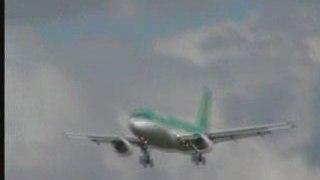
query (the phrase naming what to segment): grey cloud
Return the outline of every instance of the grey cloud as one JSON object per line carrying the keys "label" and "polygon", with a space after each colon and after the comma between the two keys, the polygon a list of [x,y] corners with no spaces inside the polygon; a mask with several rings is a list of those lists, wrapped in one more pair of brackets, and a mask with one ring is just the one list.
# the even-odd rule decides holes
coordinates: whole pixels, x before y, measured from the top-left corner
{"label": "grey cloud", "polygon": [[306,39],[312,38],[317,39],[320,29],[314,17],[318,3],[300,7],[282,5],[269,11],[275,4],[268,5],[266,10],[256,14],[251,18],[240,24],[234,23],[223,23],[218,26],[208,27],[192,30],[171,37],[155,40],[155,52],[164,55],[173,60],[178,60],[201,66],[204,71],[218,67],[223,73],[219,77],[211,75],[218,81],[230,81],[223,87],[218,87],[221,93],[218,97],[220,113],[224,121],[231,126],[242,125],[249,121],[254,122],[266,122],[290,119],[298,124],[300,130],[293,136],[298,140],[294,143],[307,146],[315,148],[302,156],[307,159],[313,159],[320,151],[315,146],[317,138],[310,138],[311,134],[318,132],[318,117],[313,115],[313,97],[308,94],[318,94],[313,90],[318,81],[319,64],[315,53],[310,54],[310,50],[317,48],[317,42],[306,44]]}
{"label": "grey cloud", "polygon": [[[318,24],[311,19],[317,9],[293,6],[289,8],[275,8],[273,12],[267,10],[258,15],[256,19],[229,25],[227,32],[224,25],[218,25],[224,33],[211,39],[214,33],[200,41],[198,48],[202,53],[221,46],[222,51],[233,46],[240,49],[235,58],[223,52],[219,61],[210,62],[210,57],[201,68],[185,61],[184,57],[177,58],[173,56],[154,55],[150,51],[143,55],[128,43],[99,37],[57,47],[41,39],[32,28],[28,29],[21,26],[6,26],[6,148],[6,179],[13,179],[159,179],[291,179],[295,180],[306,179],[316,180],[319,176],[319,165],[316,161],[319,153],[318,133],[318,109],[319,63],[315,62],[316,55],[310,56],[310,49],[315,45],[305,42],[306,37],[315,37],[319,31]],[[128,114],[133,109],[143,105],[150,106],[167,113],[192,120],[198,104],[203,85],[213,89],[214,103],[211,125],[212,129],[233,127],[282,121],[287,118],[295,122],[298,126],[296,130],[279,133],[262,139],[253,139],[216,145],[212,153],[207,155],[209,164],[204,167],[195,167],[190,161],[190,157],[178,154],[170,154],[153,149],[152,154],[156,162],[156,169],[142,169],[138,164],[139,149],[135,149],[134,155],[127,159],[118,157],[109,146],[96,146],[90,142],[68,141],[61,136],[62,130],[111,134],[128,134],[125,123]],[[294,18],[287,14],[293,7],[294,11]]]}
{"label": "grey cloud", "polygon": [[229,5],[220,0],[211,1],[209,0],[203,0],[195,2],[193,1],[157,1],[135,0],[109,0],[105,1],[101,0],[95,0],[91,1],[85,0],[78,1],[72,0],[67,1],[59,0],[51,0],[47,1],[35,0],[27,0],[22,2],[15,0],[6,1],[6,11],[5,11],[7,23],[22,23],[26,24],[43,22],[62,21],[74,18],[82,15],[87,16],[91,15],[115,18],[131,18],[145,16],[153,17],[157,21],[171,21],[172,17],[183,17],[190,18],[194,17],[189,13],[192,11],[199,15],[206,15],[204,13],[212,10],[217,11],[217,15],[223,14],[218,10]]}
{"label": "grey cloud", "polygon": [[111,0],[106,1],[100,0],[82,0],[78,1],[70,0],[71,1],[55,0],[44,1],[38,0],[27,0],[22,2],[15,0],[11,0],[6,2],[6,9],[5,13],[6,15],[7,23],[12,23],[24,24],[37,23],[41,22],[43,23],[61,21],[66,21],[76,17],[84,15],[85,16],[98,16],[96,15],[115,17],[128,17],[133,16],[137,13],[138,8],[133,2],[126,0],[117,0],[119,1]]}
{"label": "grey cloud", "polygon": [[33,18],[47,19],[54,18],[62,19],[70,15],[77,14],[90,11],[100,11],[103,9],[100,9],[105,2],[100,0],[89,1],[85,0],[79,1],[71,1],[55,0],[51,1],[31,0],[23,1],[11,0],[6,2],[6,18],[10,19],[13,18],[20,18],[24,19]]}
{"label": "grey cloud", "polygon": [[[87,94],[82,92],[81,83],[80,84],[56,64],[50,58],[56,59],[58,56],[47,51],[48,50],[44,43],[38,40],[31,29],[20,28],[7,34],[6,65],[6,155],[6,179],[45,179],[51,177],[51,179],[77,179],[81,178],[90,179],[103,179],[107,178],[124,179],[130,178],[125,174],[118,172],[127,165],[126,169],[136,163],[132,158],[126,159],[122,159],[117,156],[110,147],[105,148],[101,147],[97,148],[92,143],[71,142],[66,140],[62,135],[63,130],[83,132],[96,132],[115,134],[123,134],[120,124],[124,124],[125,119],[119,119],[118,112],[113,112],[112,107],[116,105],[115,101],[105,96],[111,106],[101,105],[105,108],[103,112],[98,108],[90,108],[93,103],[87,102],[85,104]],[[97,94],[110,94],[109,90],[105,89]],[[78,168],[89,170],[78,172]],[[105,172],[105,168],[114,170]],[[113,154],[116,156],[106,156],[106,154]],[[28,43],[19,43],[27,40]],[[34,47],[37,47],[37,52],[34,51]],[[96,128],[99,123],[101,128]],[[92,158],[92,154],[98,155]],[[133,163],[125,165],[129,161]],[[96,113],[100,115],[95,116]]]}

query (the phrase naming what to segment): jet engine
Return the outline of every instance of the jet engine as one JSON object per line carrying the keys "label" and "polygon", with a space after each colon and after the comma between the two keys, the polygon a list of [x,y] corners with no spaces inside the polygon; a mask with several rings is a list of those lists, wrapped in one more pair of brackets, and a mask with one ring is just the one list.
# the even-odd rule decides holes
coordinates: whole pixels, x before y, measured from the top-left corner
{"label": "jet engine", "polygon": [[133,147],[132,147],[131,143],[124,138],[120,138],[120,139],[112,141],[112,144],[117,153],[118,153],[122,155],[129,155],[132,151]]}
{"label": "jet engine", "polygon": [[202,134],[196,134],[195,136],[197,137],[193,140],[192,141],[193,145],[199,150],[205,151],[212,148],[212,142],[206,135]]}

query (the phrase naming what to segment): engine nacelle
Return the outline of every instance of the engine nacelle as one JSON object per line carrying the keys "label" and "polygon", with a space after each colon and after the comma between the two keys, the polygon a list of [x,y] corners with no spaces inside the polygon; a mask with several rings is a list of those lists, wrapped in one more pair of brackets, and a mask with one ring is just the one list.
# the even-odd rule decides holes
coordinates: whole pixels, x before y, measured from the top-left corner
{"label": "engine nacelle", "polygon": [[213,144],[212,142],[206,135],[202,134],[196,134],[197,138],[195,138],[192,142],[197,148],[197,149],[202,151],[206,151],[211,149]]}
{"label": "engine nacelle", "polygon": [[116,152],[120,154],[121,155],[127,155],[131,154],[133,148],[130,142],[128,141],[124,138],[119,138],[121,139],[112,141],[112,144]]}

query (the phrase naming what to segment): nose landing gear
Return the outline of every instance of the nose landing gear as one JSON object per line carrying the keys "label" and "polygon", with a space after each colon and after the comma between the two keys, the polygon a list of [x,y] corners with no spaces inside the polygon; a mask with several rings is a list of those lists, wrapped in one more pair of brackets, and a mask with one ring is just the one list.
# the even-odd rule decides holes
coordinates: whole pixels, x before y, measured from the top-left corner
{"label": "nose landing gear", "polygon": [[195,151],[194,154],[193,152],[191,157],[193,162],[197,165],[199,165],[199,163],[203,163],[201,164],[204,165],[206,164],[206,158],[202,156],[203,155],[199,152]]}
{"label": "nose landing gear", "polygon": [[142,156],[140,156],[139,161],[143,166],[145,169],[149,164],[149,168],[150,167],[152,168],[154,165],[153,161],[150,157],[150,150],[147,145],[148,144],[142,144],[140,147],[142,152]]}
{"label": "nose landing gear", "polygon": [[152,158],[151,160],[149,156],[146,156],[142,155],[144,156],[140,156],[139,160],[140,162],[143,166],[145,168],[149,165],[151,167],[153,167],[154,164]]}

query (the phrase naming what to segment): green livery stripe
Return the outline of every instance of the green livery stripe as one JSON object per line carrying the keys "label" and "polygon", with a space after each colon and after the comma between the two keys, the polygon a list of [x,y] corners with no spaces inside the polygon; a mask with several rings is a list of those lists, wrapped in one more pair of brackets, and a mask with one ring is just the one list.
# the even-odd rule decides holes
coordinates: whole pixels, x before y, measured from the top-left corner
{"label": "green livery stripe", "polygon": [[167,127],[170,127],[175,129],[180,130],[187,132],[202,132],[202,129],[192,123],[178,119],[174,117],[167,116],[148,108],[141,108],[133,113],[130,117],[147,119],[150,121],[158,122],[158,123],[163,125]]}
{"label": "green livery stripe", "polygon": [[151,121],[156,122],[167,127],[192,133],[201,133],[206,132],[207,128],[207,124],[210,113],[211,105],[211,92],[207,89],[205,89],[203,94],[202,97],[200,106],[198,111],[197,118],[195,123],[190,123],[186,121],[184,121],[174,117],[164,115],[160,113],[149,108],[142,108],[137,110],[132,113],[131,117],[139,119],[145,119]]}

